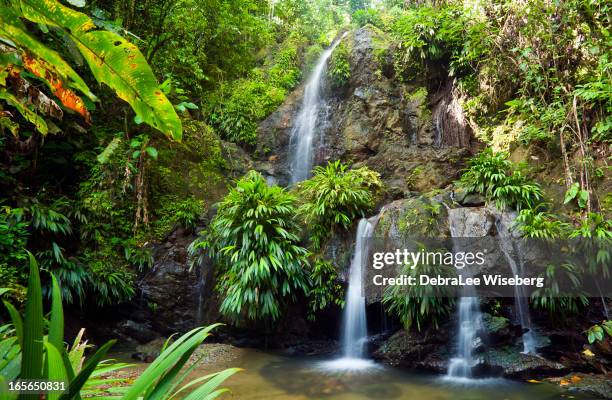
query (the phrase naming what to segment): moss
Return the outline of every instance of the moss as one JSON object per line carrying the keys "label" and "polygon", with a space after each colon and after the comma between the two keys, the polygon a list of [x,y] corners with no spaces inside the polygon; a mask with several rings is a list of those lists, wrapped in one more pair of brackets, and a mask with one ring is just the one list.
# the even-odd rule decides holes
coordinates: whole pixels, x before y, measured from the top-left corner
{"label": "moss", "polygon": [[509,324],[509,319],[504,317],[498,316],[494,316],[485,312],[483,315],[483,323],[485,327],[487,332],[494,334],[502,331],[508,328]]}
{"label": "moss", "polygon": [[444,229],[445,209],[442,204],[426,196],[422,196],[415,199],[410,199],[400,212],[397,222],[397,227],[400,234],[405,237],[411,236],[430,237],[434,237],[443,233]]}
{"label": "moss", "polygon": [[411,86],[406,86],[402,88],[403,92],[403,95],[407,102],[415,109],[419,111],[417,116],[419,125],[422,125],[431,120],[432,114],[430,107],[428,105],[427,99],[429,94],[427,88],[423,86],[417,86],[416,88]]}
{"label": "moss", "polygon": [[179,197],[193,196],[197,199],[203,200],[209,203],[218,199],[219,186],[224,187],[226,162],[222,152],[222,142],[212,129],[203,122],[195,121],[185,121],[184,126],[184,136],[183,143],[175,143],[163,142],[160,147],[158,160],[153,167],[151,176],[155,198],[160,198],[167,194],[172,194]]}

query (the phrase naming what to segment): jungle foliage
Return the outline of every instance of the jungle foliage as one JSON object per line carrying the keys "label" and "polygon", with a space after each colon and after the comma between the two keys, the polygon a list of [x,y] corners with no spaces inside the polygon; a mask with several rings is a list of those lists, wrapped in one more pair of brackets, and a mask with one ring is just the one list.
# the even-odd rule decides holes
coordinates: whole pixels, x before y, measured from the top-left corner
{"label": "jungle foliage", "polygon": [[[297,85],[307,67],[307,56],[328,45],[344,21],[345,4],[329,0],[281,2],[272,8],[267,0],[225,1],[158,0],[143,2],[104,0],[61,4],[55,0],[7,1],[0,3],[2,26],[0,30],[0,176],[1,238],[0,275],[13,290],[6,296],[23,301],[27,274],[21,267],[26,247],[35,253],[42,267],[53,272],[60,283],[66,304],[101,307],[129,301],[135,293],[134,281],[152,265],[152,245],[179,227],[193,231],[208,207],[219,200],[233,177],[228,174],[240,149],[222,143],[224,139],[248,147],[256,142],[256,125],[281,103],[289,91]],[[51,281],[43,279],[44,294],[50,295]],[[167,142],[156,130],[175,140]]]}
{"label": "jungle foliage", "polygon": [[355,169],[350,169],[342,162],[330,162],[325,166],[316,166],[313,171],[313,177],[299,184],[297,190],[302,203],[299,212],[303,219],[305,225],[309,227],[310,233],[310,238],[315,249],[320,248],[324,241],[336,232],[348,229],[358,217],[363,217],[373,208],[376,198],[380,193],[383,187],[379,174],[366,167]]}
{"label": "jungle foliage", "polygon": [[[528,238],[612,240],[612,197],[599,189],[608,187],[612,136],[612,65],[609,3],[596,0],[479,1],[468,6],[464,1],[340,0],[170,0],[118,1],[0,0],[0,277],[2,298],[17,304],[7,309],[14,324],[0,328],[0,369],[14,376],[31,377],[53,374],[79,379],[74,387],[95,391],[86,377],[95,375],[103,352],[96,353],[79,369],[66,363],[67,352],[60,338],[62,304],[94,310],[124,303],[135,297],[137,280],[153,265],[153,248],[177,229],[194,234],[207,218],[213,219],[191,247],[193,255],[214,260],[222,315],[237,325],[264,323],[267,332],[291,307],[304,305],[311,320],[323,309],[343,304],[339,268],[326,259],[323,249],[333,235],[350,231],[358,218],[368,216],[385,193],[379,173],[338,161],[316,167],[311,178],[289,189],[268,184],[262,175],[251,170],[250,155],[260,161],[274,156],[259,147],[258,127],[302,81],[320,52],[345,30],[368,25],[388,38],[391,45],[375,55],[387,74],[405,87],[428,80],[431,87],[450,84],[470,128],[485,147],[468,162],[459,183],[468,192],[479,193],[499,207],[517,210],[516,230]],[[407,290],[395,288],[386,291],[383,301],[407,329],[436,329],[452,310],[453,302],[423,286]],[[200,328],[175,341],[127,397],[165,398],[179,388],[171,382],[195,346],[209,334],[209,328]],[[541,275],[551,281],[567,280],[579,287],[584,278],[609,273],[610,255],[590,248],[573,249],[598,254],[584,269],[571,264],[545,266]],[[587,299],[542,289],[531,298],[532,306],[556,320],[585,311]],[[343,41],[331,56],[327,77],[339,94],[348,87],[351,80],[351,47]],[[405,220],[405,226],[438,235],[442,203],[426,201],[424,219]],[[198,394],[219,395],[216,386],[230,372],[212,376]],[[605,338],[609,320],[585,331],[590,343]],[[550,184],[563,186],[561,200],[546,197]],[[517,152],[525,161],[538,160],[534,168],[514,163]],[[47,324],[42,313],[44,301],[51,303],[51,319]],[[40,278],[28,248],[45,271]],[[26,321],[20,321],[19,305],[25,305]]]}
{"label": "jungle foliage", "polygon": [[263,177],[255,171],[251,171],[239,181],[219,205],[217,213],[211,224],[208,239],[197,243],[195,247],[209,248],[218,263],[219,277],[217,289],[221,295],[222,302],[220,308],[220,312],[239,323],[246,319],[255,320],[273,321],[279,319],[289,300],[295,300],[297,295],[308,291],[307,265],[308,250],[300,246],[298,234],[299,230],[295,216],[296,210],[296,198],[284,189],[277,186],[269,186]]}
{"label": "jungle foliage", "polygon": [[[82,394],[93,396],[110,395],[102,386],[101,374],[127,367],[129,365],[103,361],[115,340],[110,341],[101,346],[88,359],[83,356],[85,348],[79,341],[69,349],[64,342],[64,316],[61,290],[56,278],[51,274],[52,286],[50,316],[48,322],[45,317],[39,268],[34,258],[30,253],[28,286],[24,317],[11,303],[3,302],[11,317],[12,324],[3,326],[0,335],[0,394],[7,399],[17,399],[18,392],[8,392],[8,382],[18,379],[30,379],[59,381],[65,384],[65,391],[49,394],[50,398],[63,400],[80,399]],[[227,378],[240,370],[233,368],[184,383],[187,374],[179,373],[196,349],[218,325],[194,329],[172,342],[167,341],[157,359],[129,386],[125,381],[111,393],[122,400],[147,399],[169,399],[182,392],[189,399],[215,398],[227,390],[217,388]],[[21,394],[22,398],[38,398],[38,395]],[[9,288],[0,288],[0,293],[4,293]],[[197,362],[186,369],[192,368]]]}

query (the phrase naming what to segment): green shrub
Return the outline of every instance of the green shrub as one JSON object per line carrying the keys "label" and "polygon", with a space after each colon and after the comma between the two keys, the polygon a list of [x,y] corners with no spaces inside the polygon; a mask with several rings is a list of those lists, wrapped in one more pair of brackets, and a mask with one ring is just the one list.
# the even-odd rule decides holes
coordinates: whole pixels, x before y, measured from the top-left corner
{"label": "green shrub", "polygon": [[349,81],[351,76],[351,69],[349,61],[349,51],[345,44],[341,42],[336,48],[332,54],[329,67],[328,74],[332,81],[333,86],[336,88],[344,87]]}
{"label": "green shrub", "polygon": [[575,238],[579,237],[591,239],[598,239],[607,242],[612,241],[612,220],[606,219],[601,213],[589,213],[586,218],[582,219],[579,227],[573,231],[570,235],[571,238]]}
{"label": "green shrub", "polygon": [[222,91],[227,92],[227,97],[218,105],[210,116],[210,122],[227,140],[241,144],[252,145],[256,144],[256,137],[257,123],[263,119],[278,107],[284,99],[286,94],[285,89],[271,85],[262,78],[259,72],[251,78],[237,80]]}
{"label": "green shrub", "polygon": [[382,188],[382,184],[379,174],[366,167],[351,170],[339,161],[329,162],[326,167],[318,166],[313,171],[313,177],[299,184],[298,189],[299,196],[303,203],[299,211],[306,225],[310,230],[312,243],[315,249],[320,248],[322,242],[332,235],[336,229],[347,230],[356,218],[365,216],[374,206],[376,196]]}
{"label": "green shrub", "polygon": [[383,22],[379,11],[373,8],[369,8],[367,9],[360,9],[355,11],[352,15],[352,20],[358,27],[362,27],[368,24],[381,28],[383,26]]}
{"label": "green shrub", "polygon": [[210,232],[193,247],[209,248],[218,266],[219,279],[217,288],[222,298],[220,312],[239,324],[244,319],[270,321],[275,321],[280,317],[285,305],[290,301],[295,300],[298,294],[308,292],[307,264],[308,251],[299,245],[299,227],[295,221],[296,203],[295,197],[278,186],[268,186],[264,178],[257,172],[251,171],[240,180],[219,205],[218,212],[211,224]]}
{"label": "green shrub", "polygon": [[514,169],[513,165],[507,158],[509,154],[502,152],[494,153],[491,148],[487,148],[468,162],[468,168],[464,170],[459,183],[469,192],[480,193],[490,200],[494,200],[499,208],[513,207],[519,210],[523,208],[532,208],[542,198],[543,194],[539,185],[529,182],[525,176],[519,171]]}
{"label": "green shrub", "polygon": [[385,290],[383,300],[387,311],[397,316],[408,331],[415,325],[418,331],[430,325],[437,330],[441,318],[449,316],[452,311],[455,302],[452,297],[453,291],[447,287],[431,285],[419,285],[419,275],[424,274],[431,276],[439,276],[451,277],[454,271],[448,267],[428,264],[420,264],[415,266],[407,265],[402,268],[401,274],[416,278],[417,285],[396,285],[388,286]]}
{"label": "green shrub", "polygon": [[299,82],[301,76],[300,61],[299,55],[298,53],[300,44],[303,39],[290,37],[281,47],[274,57],[273,64],[269,70],[268,74],[272,85],[280,87],[289,90],[295,87]]}
{"label": "green shrub", "polygon": [[155,227],[156,235],[159,239],[163,239],[166,235],[170,233],[178,226],[191,231],[195,228],[205,209],[205,205],[203,201],[191,196],[179,200],[176,196],[166,196],[158,213],[160,218],[155,222]]}
{"label": "green shrub", "polygon": [[[559,265],[551,264],[546,267],[539,277],[544,279],[544,287],[534,290],[531,296],[531,302],[535,308],[547,312],[551,319],[563,319],[567,316],[576,314],[589,304],[588,299],[581,289],[583,272],[577,266],[570,263],[565,263]],[[570,288],[571,295],[560,290],[560,286]]]}
{"label": "green shrub", "polygon": [[255,145],[257,124],[280,106],[289,90],[293,89],[299,82],[301,75],[300,47],[303,46],[305,40],[303,36],[296,34],[292,34],[280,46],[271,61],[262,68],[254,68],[246,78],[236,80],[232,83],[221,85],[215,94],[209,99],[211,111],[209,117],[210,124],[226,139],[233,142],[246,145]]}
{"label": "green shrub", "polygon": [[570,225],[559,220],[558,217],[545,211],[542,205],[532,208],[522,209],[515,220],[515,225],[522,236],[527,238],[548,239],[554,239],[566,237],[569,231]]}
{"label": "green shrub", "polygon": [[340,306],[344,306],[344,293],[342,284],[339,282],[336,269],[333,264],[320,258],[316,258],[309,272],[310,288],[308,292],[309,303],[308,320],[314,320],[316,312],[324,309],[333,304]]}
{"label": "green shrub", "polygon": [[[43,300],[40,275],[35,259],[30,255],[30,270],[24,318],[13,305],[4,302],[12,320],[12,332],[6,337],[1,337],[0,356],[0,393],[4,399],[17,399],[18,392],[8,392],[8,382],[18,379],[30,379],[62,381],[66,382],[66,391],[60,395],[50,397],[66,400],[79,399],[88,395],[109,395],[100,386],[109,379],[101,379],[101,374],[127,367],[127,364],[116,364],[102,361],[115,340],[111,340],[100,347],[87,359],[83,356],[85,347],[80,341],[80,335],[75,341],[75,345],[68,351],[64,341],[64,316],[61,292],[57,279],[51,274],[52,287],[50,319],[46,325],[43,310]],[[217,388],[228,377],[240,370],[235,368],[212,374],[183,384],[188,374],[179,374],[197,348],[217,325],[195,328],[172,343],[168,340],[163,347],[161,353],[130,386],[113,387],[112,393],[117,399],[132,400],[140,398],[144,400],[166,400],[174,397],[179,393],[186,393],[185,400],[191,400],[217,397],[226,390]],[[119,378],[113,383],[126,384],[126,380]]]}
{"label": "green shrub", "polygon": [[29,235],[28,229],[29,223],[21,220],[16,213],[16,210],[8,206],[2,206],[0,209],[0,281],[4,287],[6,287],[18,290],[10,293],[16,300],[23,300],[24,290],[22,285],[26,277],[20,265],[24,264],[27,258],[26,246]]}

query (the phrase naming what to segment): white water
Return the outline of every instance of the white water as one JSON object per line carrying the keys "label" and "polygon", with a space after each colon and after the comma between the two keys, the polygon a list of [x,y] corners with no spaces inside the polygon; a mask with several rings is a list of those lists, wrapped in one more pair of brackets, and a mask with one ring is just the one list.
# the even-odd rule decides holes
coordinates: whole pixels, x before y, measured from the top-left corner
{"label": "white water", "polygon": [[[474,288],[470,286],[466,286],[459,301],[458,314],[457,351],[455,357],[451,358],[447,372],[446,378],[460,381],[472,378],[472,369],[475,363],[474,354],[475,344],[477,340],[477,333],[482,327],[482,316],[480,310],[479,301],[476,295]],[[449,210],[449,224],[451,237],[458,237],[457,228],[455,225],[455,219],[451,218],[452,210]]]}
{"label": "white water", "polygon": [[481,316],[478,299],[476,296],[466,293],[459,299],[459,313],[457,353],[450,361],[447,373],[447,378],[472,378],[472,368],[475,363],[473,354],[476,335],[481,326]]}
{"label": "white water", "polygon": [[314,143],[316,130],[322,126],[325,121],[319,121],[319,119],[324,102],[321,96],[321,88],[325,79],[325,73],[328,60],[335,48],[346,33],[341,38],[337,40],[327,49],[322,53],[305,86],[302,104],[290,137],[290,155],[291,183],[299,182],[309,178],[313,164],[314,158]]}
{"label": "white water", "polygon": [[[536,339],[534,335],[529,312],[529,308],[525,291],[523,285],[515,285],[514,290],[515,308],[517,312],[521,326],[524,332],[522,336],[523,346],[523,353],[528,354],[536,354]],[[500,241],[500,248],[512,271],[513,275],[523,275],[522,263],[519,256],[517,264],[513,255],[515,253],[512,238],[508,233],[506,228],[497,220],[497,224]]]}
{"label": "white water", "polygon": [[342,334],[343,357],[323,364],[324,369],[335,370],[360,370],[372,367],[376,365],[371,360],[364,358],[367,338],[366,303],[363,288],[363,274],[368,264],[370,246],[377,218],[368,220],[364,218],[360,220],[357,231],[355,248],[349,271],[348,286],[344,310]]}

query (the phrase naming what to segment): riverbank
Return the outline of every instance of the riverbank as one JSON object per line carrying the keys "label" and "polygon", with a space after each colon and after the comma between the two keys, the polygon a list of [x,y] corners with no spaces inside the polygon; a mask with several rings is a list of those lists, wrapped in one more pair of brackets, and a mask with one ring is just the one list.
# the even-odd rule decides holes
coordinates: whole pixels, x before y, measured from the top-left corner
{"label": "riverbank", "polygon": [[[233,366],[239,366],[244,369],[223,385],[230,390],[226,398],[246,400],[276,399],[281,400],[327,399],[332,400],[400,399],[415,398],[445,400],[464,398],[475,400],[503,399],[518,400],[567,399],[570,394],[575,400],[591,400],[605,398],[605,389],[609,384],[585,374],[580,374],[580,380],[583,384],[579,385],[577,379],[518,381],[503,379],[486,379],[460,383],[446,380],[440,375],[412,372],[379,364],[369,370],[348,372],[334,372],[324,367],[329,357],[290,356],[277,352],[271,352],[222,344],[207,344],[200,347],[196,357],[204,356],[190,374],[190,380]],[[120,378],[135,379],[148,364],[138,361],[133,367],[111,374],[108,378]],[[128,361],[129,353],[114,355],[123,361]]]}

